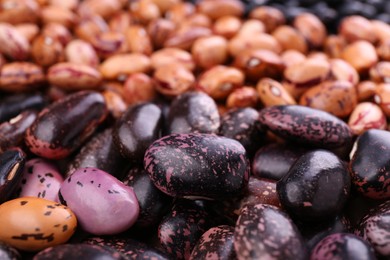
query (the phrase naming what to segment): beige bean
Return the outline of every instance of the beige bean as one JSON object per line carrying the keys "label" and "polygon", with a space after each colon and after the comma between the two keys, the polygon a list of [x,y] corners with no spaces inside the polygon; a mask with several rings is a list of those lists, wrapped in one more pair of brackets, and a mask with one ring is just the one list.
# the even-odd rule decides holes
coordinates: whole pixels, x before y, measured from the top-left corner
{"label": "beige bean", "polygon": [[330,64],[328,61],[319,59],[307,59],[300,63],[291,66],[286,68],[284,72],[284,78],[286,82],[284,85],[286,88],[294,98],[298,98],[301,94],[309,88],[313,86],[317,85],[324,81],[330,77]]}
{"label": "beige bean", "polygon": [[168,97],[174,97],[180,95],[188,90],[193,87],[195,81],[195,77],[193,73],[185,68],[174,64],[168,66],[160,67],[155,70],[153,77],[156,83],[155,87],[158,92]]}
{"label": "beige bean", "polygon": [[359,73],[364,73],[379,60],[375,49],[373,45],[366,41],[355,41],[355,42],[345,47],[342,53],[341,57],[346,61],[352,65]]}
{"label": "beige bean", "polygon": [[389,117],[390,115],[390,84],[388,83],[382,83],[378,84],[375,90],[375,94],[374,99],[375,103],[378,104],[385,114]]}
{"label": "beige bean", "polygon": [[66,45],[65,52],[65,56],[67,61],[72,63],[89,65],[90,66],[96,68],[99,64],[99,59],[92,45],[85,41],[78,39],[77,39],[70,42]]}
{"label": "beige bean", "polygon": [[267,50],[248,50],[237,56],[234,62],[234,65],[245,73],[246,78],[254,82],[256,82],[263,77],[278,78],[282,75],[283,71],[285,68],[283,61],[280,56],[271,51]]}
{"label": "beige bean", "polygon": [[256,88],[259,98],[262,104],[266,107],[277,105],[295,105],[296,103],[295,99],[291,96],[289,92],[277,81],[269,78],[263,78],[257,83]]}
{"label": "beige bean", "polygon": [[280,56],[282,60],[286,67],[289,67],[295,64],[297,64],[303,62],[306,58],[306,56],[300,52],[295,50],[286,50]]}
{"label": "beige bean", "polygon": [[77,37],[91,43],[97,36],[105,32],[109,32],[109,27],[105,20],[101,17],[96,15],[81,20],[77,25],[74,30]]}
{"label": "beige bean", "polygon": [[184,67],[192,72],[195,68],[195,63],[191,54],[188,52],[184,50],[177,48],[164,48],[162,49],[157,51],[152,54],[150,58],[151,58],[151,64],[154,69],[158,69],[159,67],[168,66],[171,64],[177,64]]}
{"label": "beige bean", "polygon": [[341,58],[342,53],[347,44],[346,40],[342,37],[338,35],[331,35],[327,37],[324,44],[324,51],[329,57],[334,58]]}
{"label": "beige bean", "polygon": [[227,44],[227,40],[221,36],[210,36],[206,37],[203,37],[196,40],[193,45],[191,50],[193,58],[198,67],[203,69],[207,69],[212,67],[216,65],[225,63],[228,57]]}
{"label": "beige bean", "polygon": [[373,28],[373,33],[380,42],[386,41],[386,40],[390,39],[390,25],[382,21],[377,20],[373,20],[371,21]]}
{"label": "beige bean", "polygon": [[228,43],[228,49],[230,54],[235,57],[239,55],[243,52],[249,50],[263,49],[267,50],[272,51],[279,54],[283,50],[280,44],[273,36],[263,33],[264,34],[250,35],[252,36],[247,35],[241,36],[243,35],[237,35],[231,39]]}
{"label": "beige bean", "polygon": [[210,29],[202,27],[195,27],[191,28],[187,28],[187,30],[180,32],[175,33],[165,41],[164,46],[165,47],[172,47],[179,48],[185,50],[190,50],[195,40],[201,37],[210,36],[212,33]]}
{"label": "beige bean", "polygon": [[3,0],[0,4],[0,22],[4,23],[15,24],[13,25],[24,23],[37,23],[39,16],[39,6],[35,0]]}
{"label": "beige bean", "polygon": [[94,89],[98,88],[102,81],[102,77],[99,71],[87,65],[71,63],[67,62],[62,62],[64,63],[59,63],[49,68],[47,76],[49,83],[56,86],[66,90],[77,90]]}
{"label": "beige bean", "polygon": [[265,26],[266,32],[270,33],[274,31],[276,28],[286,23],[286,21],[284,15],[279,9],[269,6],[260,6],[256,8],[255,8],[249,13],[249,17],[253,19],[257,19],[261,21]]}
{"label": "beige bean", "polygon": [[24,35],[22,35],[19,31],[15,29],[15,27],[9,24],[4,23],[0,23],[0,52],[10,59],[20,61],[25,60],[29,57],[30,53],[30,44]]}
{"label": "beige bean", "polygon": [[173,22],[167,19],[160,19],[162,18],[151,21],[148,25],[147,30],[147,31],[153,46],[157,49],[159,49],[163,47],[165,42],[175,30],[176,26]]}
{"label": "beige bean", "polygon": [[128,77],[124,84],[122,96],[126,103],[130,105],[135,104],[141,102],[148,102],[154,100],[157,95],[155,84],[151,77],[146,74],[142,73],[134,73]]}
{"label": "beige bean", "polygon": [[243,86],[244,82],[244,74],[239,70],[235,68],[222,65],[219,65],[205,71],[198,79],[195,88],[206,93],[213,98],[217,100],[221,100],[224,99],[237,88]]}
{"label": "beige bean", "polygon": [[182,3],[181,2],[180,0],[151,0],[153,3],[157,5],[161,12],[162,13],[166,12],[166,11],[170,10],[175,6]]}
{"label": "beige bean", "polygon": [[230,93],[226,100],[226,107],[229,108],[240,108],[251,107],[255,108],[257,106],[259,99],[257,92],[255,88],[250,86],[243,86],[243,87],[235,89],[232,93]]}
{"label": "beige bean", "polygon": [[143,72],[143,73],[148,72],[151,68],[151,62],[149,58],[145,55],[137,53],[131,54],[122,54],[114,55],[108,58],[101,64],[99,69],[101,73],[105,79],[116,79],[120,78],[125,77],[134,73]]}
{"label": "beige bean", "polygon": [[328,61],[329,59],[329,58],[326,53],[319,51],[312,51],[307,55],[307,59],[316,60],[321,60]]}
{"label": "beige bean", "polygon": [[344,18],[341,22],[339,28],[339,34],[343,37],[349,42],[352,42],[360,40],[364,40],[373,43],[377,40],[376,36],[373,32],[373,25],[370,20],[364,17],[355,15]]}
{"label": "beige bean", "polygon": [[43,67],[48,67],[60,62],[64,61],[64,48],[59,40],[45,35],[39,35],[34,41],[32,45],[32,56],[35,62],[39,65]]}
{"label": "beige bean", "polygon": [[323,46],[327,34],[326,27],[318,17],[310,13],[302,13],[295,17],[293,22],[293,26],[302,34],[312,48],[319,48]]}
{"label": "beige bean", "polygon": [[114,117],[114,118],[118,118],[124,113],[127,108],[127,105],[120,94],[115,91],[107,89],[102,92],[102,94],[105,100],[108,110]]}
{"label": "beige bean", "polygon": [[144,54],[149,55],[153,52],[153,48],[151,40],[148,33],[146,31],[144,27],[137,25],[133,25],[129,26],[125,33],[126,37],[126,42],[128,49],[129,52],[136,53],[140,53]]}
{"label": "beige bean", "polygon": [[357,104],[357,94],[355,88],[351,82],[345,81],[327,81],[322,83],[307,90],[300,98],[299,104],[328,112],[338,117],[345,117],[349,116]]}
{"label": "beige bean", "polygon": [[195,6],[191,3],[187,2],[183,2],[181,3],[177,3],[166,10],[165,18],[177,25],[181,24],[184,21],[190,16],[194,14],[196,10]]}
{"label": "beige bean", "polygon": [[377,83],[390,83],[390,62],[382,61],[384,62],[379,62],[372,67],[371,68],[369,71],[370,79],[373,81]]}
{"label": "beige bean", "polygon": [[229,39],[236,35],[240,29],[242,24],[242,22],[238,17],[232,16],[224,16],[219,18],[214,22],[213,27],[213,32],[218,35],[225,37],[227,39]]}
{"label": "beige bean", "polygon": [[244,6],[242,2],[237,0],[221,0],[217,1],[213,0],[204,0],[200,2],[199,2],[197,6],[199,11],[200,12],[207,15],[208,16],[212,19],[217,19],[223,16],[230,15],[240,17],[243,15],[244,10]]}
{"label": "beige bean", "polygon": [[307,53],[308,49],[308,47],[305,39],[301,33],[299,31],[292,27],[287,25],[282,25],[277,28],[273,31],[272,35],[280,44],[284,50],[296,50],[302,53]]}
{"label": "beige bean", "polygon": [[385,130],[387,126],[387,121],[386,116],[378,105],[370,102],[364,102],[358,104],[353,111],[349,117],[348,124],[351,130],[354,135],[360,135],[366,131],[370,129],[380,129]]}
{"label": "beige bean", "polygon": [[97,15],[102,17],[106,19],[113,16],[122,9],[122,5],[121,1],[117,0],[83,0],[79,6],[78,8],[78,12],[85,13],[81,15]]}
{"label": "beige bean", "polygon": [[153,1],[147,0],[137,0],[135,1],[131,1],[130,4],[130,10],[131,14],[135,19],[141,23],[146,24],[155,19],[157,19],[161,17],[161,12],[159,8]]}
{"label": "beige bean", "polygon": [[75,10],[78,6],[80,1],[78,0],[65,0],[67,1],[61,0],[48,0],[48,4],[54,6],[60,7],[61,8],[71,10]]}
{"label": "beige bean", "polygon": [[390,61],[390,38],[387,40],[380,42],[376,48],[376,51],[379,59],[383,61]]}
{"label": "beige bean", "polygon": [[58,23],[68,28],[71,28],[77,21],[77,17],[72,11],[55,6],[46,6],[41,9],[41,19],[44,24],[53,23]]}
{"label": "beige bean", "polygon": [[135,23],[134,18],[129,14],[131,13],[124,11],[122,11],[117,13],[114,16],[110,17],[108,24],[111,31],[122,33],[124,34],[127,29],[130,25]]}
{"label": "beige bean", "polygon": [[332,59],[328,62],[330,62],[332,78],[335,80],[345,80],[350,82],[354,85],[358,84],[359,82],[359,75],[355,69],[348,63],[341,59]]}
{"label": "beige bean", "polygon": [[203,14],[199,13],[195,13],[187,17],[181,22],[175,25],[179,26],[178,27],[178,32],[182,32],[190,29],[196,27],[202,27],[211,29],[212,25],[212,23],[211,19],[207,16]]}
{"label": "beige bean", "polygon": [[38,25],[31,23],[25,23],[21,24],[15,25],[15,29],[22,35],[27,39],[27,41],[31,43],[33,40],[38,34],[40,29],[39,29]]}
{"label": "beige bean", "polygon": [[359,102],[369,100],[373,98],[376,92],[377,85],[375,82],[364,80],[366,81],[362,81],[357,84],[356,87],[358,99]]}
{"label": "beige bean", "polygon": [[251,19],[243,22],[237,34],[241,36],[247,36],[249,37],[254,35],[259,34],[265,33],[265,26],[261,21],[253,19]]}
{"label": "beige bean", "polygon": [[41,67],[33,63],[27,62],[11,62],[13,63],[8,63],[2,66],[0,77],[0,89],[9,92],[21,92],[34,90],[42,85],[45,79],[45,76]]}
{"label": "beige bean", "polygon": [[122,53],[127,51],[126,47],[127,48],[125,36],[121,33],[108,31],[109,32],[104,32],[96,36],[95,38],[91,39],[90,43],[91,43],[99,57],[104,58],[106,58],[116,54]]}
{"label": "beige bean", "polygon": [[64,47],[69,42],[72,40],[72,36],[69,30],[64,26],[60,24],[54,23],[49,23],[44,26],[42,30],[42,34],[49,37],[56,39],[58,39]]}

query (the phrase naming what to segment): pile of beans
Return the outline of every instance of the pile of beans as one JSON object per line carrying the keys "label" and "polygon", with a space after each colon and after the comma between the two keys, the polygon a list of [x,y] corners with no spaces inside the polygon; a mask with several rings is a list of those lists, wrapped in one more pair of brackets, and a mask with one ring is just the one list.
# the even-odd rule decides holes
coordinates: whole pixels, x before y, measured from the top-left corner
{"label": "pile of beans", "polygon": [[380,0],[319,2],[310,0],[276,1],[203,0],[195,1],[164,0],[1,0],[0,5],[0,259],[354,259],[390,259],[390,130],[387,121],[390,116],[390,47],[389,2]]}

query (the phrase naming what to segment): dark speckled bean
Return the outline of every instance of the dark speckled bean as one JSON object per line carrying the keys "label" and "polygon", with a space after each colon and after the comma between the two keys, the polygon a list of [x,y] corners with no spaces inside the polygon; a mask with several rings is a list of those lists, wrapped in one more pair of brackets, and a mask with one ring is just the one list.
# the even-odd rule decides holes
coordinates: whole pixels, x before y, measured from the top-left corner
{"label": "dark speckled bean", "polygon": [[220,118],[215,101],[209,96],[201,92],[187,92],[177,97],[171,104],[167,122],[167,134],[178,133],[216,133],[220,125]]}
{"label": "dark speckled bean", "polygon": [[237,221],[235,229],[234,238],[235,239],[234,246],[239,260],[256,259],[282,259],[289,260],[306,259],[307,253],[303,240],[297,228],[288,216],[279,209],[273,206],[264,204],[257,204],[244,207]]}
{"label": "dark speckled bean", "polygon": [[148,174],[143,168],[136,168],[131,169],[123,180],[124,184],[132,187],[136,195],[140,208],[140,214],[136,223],[135,222],[135,226],[141,228],[146,228],[156,224],[160,221],[165,212],[166,212],[171,201],[171,197],[169,197],[165,194],[155,187]]}
{"label": "dark speckled bean", "polygon": [[212,226],[212,220],[210,214],[205,210],[203,205],[197,201],[191,201],[181,200],[176,202],[171,211],[161,222],[158,229],[158,235],[160,243],[165,251],[175,259],[188,259],[190,256],[193,248],[202,234]]}
{"label": "dark speckled bean", "polygon": [[344,233],[336,233],[328,236],[321,240],[316,246],[313,250],[311,254],[310,260],[333,260],[337,259],[348,260],[376,260],[375,252],[368,242],[359,237],[352,234]]}
{"label": "dark speckled bean", "polygon": [[69,95],[64,98],[57,101],[41,111],[37,119],[26,132],[26,144],[32,152],[42,157],[50,159],[60,159],[66,157],[80,146],[87,138],[91,136],[96,128],[107,116],[107,110],[104,98],[100,93],[91,91],[81,91]]}
{"label": "dark speckled bean", "polygon": [[145,154],[144,163],[145,168],[148,172],[154,184],[162,191],[171,196],[177,197],[196,198],[206,198],[215,199],[233,197],[242,193],[247,184],[249,176],[249,164],[244,147],[237,141],[229,138],[216,136],[209,134],[174,134],[164,137],[154,142],[148,149]]}
{"label": "dark speckled bean", "polygon": [[46,105],[47,101],[42,94],[28,94],[25,93],[21,94],[16,94],[0,99],[0,122],[5,122],[18,115],[22,112],[29,109],[38,111]]}
{"label": "dark speckled bean", "polygon": [[265,132],[258,120],[258,116],[259,114],[257,110],[247,107],[249,108],[243,108],[230,110],[223,115],[221,119],[221,125],[219,129],[219,134],[226,137],[234,139],[240,142],[245,148],[249,154],[254,153],[260,146],[264,142],[265,136]]}
{"label": "dark speckled bean", "polygon": [[0,259],[5,260],[17,260],[22,259],[20,253],[14,248],[10,246],[9,245],[2,242],[0,242]]}
{"label": "dark speckled bean", "polygon": [[190,260],[207,259],[214,259],[225,260],[236,259],[236,255],[233,244],[234,240],[234,227],[225,225],[214,227],[205,232],[198,241],[191,253]]}
{"label": "dark speckled bean", "polygon": [[77,259],[100,260],[124,260],[126,259],[123,255],[118,252],[108,249],[110,248],[102,247],[97,245],[81,244],[64,244],[53,247],[48,248],[40,252],[34,256],[33,260],[54,260],[52,259],[61,260]]}
{"label": "dark speckled bean", "polygon": [[361,222],[359,227],[356,233],[368,241],[374,248],[377,254],[383,257],[383,259],[390,259],[390,201],[387,201],[370,211],[370,213],[365,216]]}
{"label": "dark speckled bean", "polygon": [[162,126],[162,112],[160,108],[154,104],[150,103],[141,103],[143,104],[138,104],[131,107],[126,111],[118,121],[113,131],[114,141],[122,155],[130,159],[132,163],[142,164],[143,157],[146,150],[151,143],[160,137]]}
{"label": "dark speckled bean", "polygon": [[90,167],[97,168],[111,174],[112,175],[120,180],[125,175],[128,169],[126,159],[122,157],[113,141],[112,129],[107,129],[102,132],[97,134],[81,148],[81,150],[69,164],[67,170],[67,176],[70,176],[73,172],[79,168]]}
{"label": "dark speckled bean", "polygon": [[0,155],[0,204],[10,199],[13,194],[16,190],[22,179],[23,168],[25,163],[25,154],[21,150],[17,149],[13,149],[5,152]]}
{"label": "dark speckled bean", "polygon": [[346,123],[334,116],[326,112],[312,108],[296,105],[284,105],[282,106],[276,106],[265,108],[260,111],[259,119],[261,123],[265,125],[275,134],[285,139],[311,145],[321,148],[332,148],[351,145],[352,139],[352,133],[349,127]]}
{"label": "dark speckled bean", "polygon": [[117,251],[123,254],[127,259],[132,260],[168,260],[169,256],[159,250],[152,247],[148,245],[132,239],[130,238],[106,237],[92,237],[84,241],[84,243],[98,245],[107,247],[112,248]]}
{"label": "dark speckled bean", "polygon": [[342,161],[334,154],[325,150],[314,150],[303,155],[296,161],[287,174],[277,184],[277,190],[282,206],[293,216],[306,221],[317,221],[326,219],[330,217],[335,217],[343,208],[349,196],[351,183],[350,176],[346,164]]}
{"label": "dark speckled bean", "polygon": [[350,162],[351,174],[353,183],[359,192],[360,192],[365,196],[375,199],[390,199],[390,134],[388,131],[372,129],[362,134],[356,141],[355,151]]}

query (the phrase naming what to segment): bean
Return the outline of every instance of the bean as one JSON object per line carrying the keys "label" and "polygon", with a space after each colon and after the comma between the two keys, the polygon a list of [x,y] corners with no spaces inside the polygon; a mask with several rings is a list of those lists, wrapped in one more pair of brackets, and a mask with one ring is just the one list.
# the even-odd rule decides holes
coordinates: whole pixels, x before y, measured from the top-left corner
{"label": "bean", "polygon": [[4,152],[0,155],[0,203],[4,203],[12,197],[18,186],[22,180],[22,175],[24,164],[25,164],[26,156],[20,149],[11,149]]}

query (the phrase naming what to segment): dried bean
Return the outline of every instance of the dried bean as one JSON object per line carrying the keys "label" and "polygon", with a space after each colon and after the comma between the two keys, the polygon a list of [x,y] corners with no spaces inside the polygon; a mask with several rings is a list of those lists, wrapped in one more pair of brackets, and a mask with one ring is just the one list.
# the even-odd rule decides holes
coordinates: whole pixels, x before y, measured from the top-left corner
{"label": "dried bean", "polygon": [[[3,152],[0,156],[0,204],[5,202],[11,198],[15,193],[17,188],[22,180],[22,176],[24,164],[25,164],[26,156],[21,150],[17,149],[13,149]],[[4,241],[1,238],[2,235],[0,235],[0,241]]]}
{"label": "dried bean", "polygon": [[294,105],[297,103],[294,99],[284,87],[279,82],[269,78],[264,78],[257,82],[256,89],[258,94],[261,101],[263,105],[267,107],[277,105]]}
{"label": "dried bean", "polygon": [[42,85],[45,79],[45,76],[41,67],[33,63],[27,62],[12,62],[4,65],[1,70],[0,79],[0,89],[9,92],[22,92],[34,90]]}
{"label": "dried bean", "polygon": [[373,103],[369,102],[363,102],[358,104],[352,112],[349,118],[348,124],[351,129],[352,133],[356,135],[361,135],[365,131],[371,129],[378,129],[385,130],[387,127],[387,121],[386,116],[380,108],[380,107]]}

